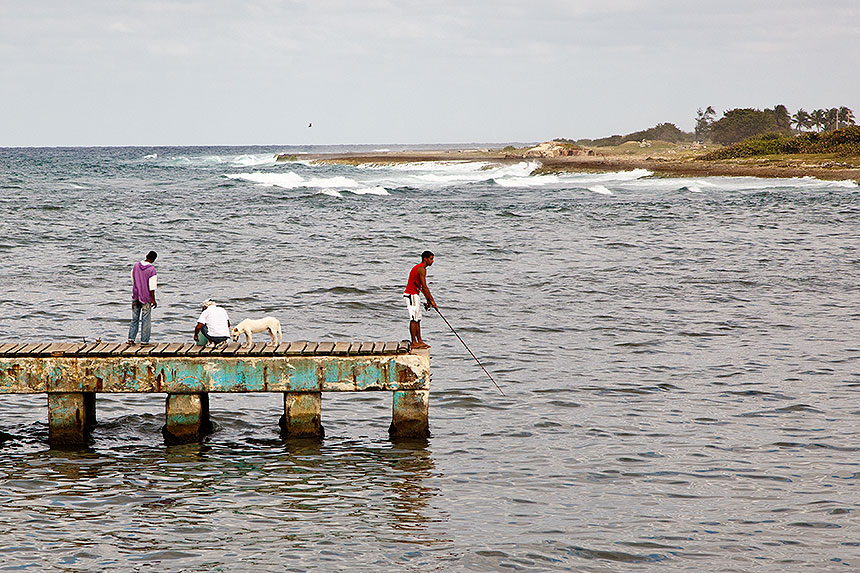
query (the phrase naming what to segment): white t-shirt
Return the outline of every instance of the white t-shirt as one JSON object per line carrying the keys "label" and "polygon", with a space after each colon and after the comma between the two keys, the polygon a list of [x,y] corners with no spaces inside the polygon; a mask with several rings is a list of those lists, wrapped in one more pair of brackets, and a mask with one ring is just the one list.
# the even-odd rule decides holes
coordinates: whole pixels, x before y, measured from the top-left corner
{"label": "white t-shirt", "polygon": [[225,336],[230,337],[229,320],[227,312],[223,308],[213,305],[203,311],[198,319],[198,322],[207,326],[209,335],[218,337]]}

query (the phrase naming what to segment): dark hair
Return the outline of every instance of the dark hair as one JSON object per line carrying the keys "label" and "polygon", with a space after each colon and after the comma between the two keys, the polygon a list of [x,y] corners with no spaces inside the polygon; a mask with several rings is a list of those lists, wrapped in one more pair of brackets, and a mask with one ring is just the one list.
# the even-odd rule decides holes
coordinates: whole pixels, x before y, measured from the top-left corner
{"label": "dark hair", "polygon": [[157,257],[157,253],[153,250],[154,251],[151,251],[147,254],[146,259],[150,261],[155,261]]}
{"label": "dark hair", "polygon": [[425,250],[422,254],[421,256],[422,260],[427,259],[425,258],[433,257],[434,255],[431,251],[427,250]]}

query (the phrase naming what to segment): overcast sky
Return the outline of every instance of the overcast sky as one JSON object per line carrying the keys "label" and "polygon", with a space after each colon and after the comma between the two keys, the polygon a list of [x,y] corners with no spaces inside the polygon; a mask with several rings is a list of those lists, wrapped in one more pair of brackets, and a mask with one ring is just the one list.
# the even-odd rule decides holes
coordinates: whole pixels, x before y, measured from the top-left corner
{"label": "overcast sky", "polygon": [[791,111],[845,105],[860,115],[860,0],[544,0],[471,2],[467,0],[218,0],[180,1],[114,0],[94,1],[0,0],[0,146],[245,144],[440,143],[540,141],[556,137],[591,138],[635,131],[666,121],[692,131],[696,108],[771,107],[782,102]]}

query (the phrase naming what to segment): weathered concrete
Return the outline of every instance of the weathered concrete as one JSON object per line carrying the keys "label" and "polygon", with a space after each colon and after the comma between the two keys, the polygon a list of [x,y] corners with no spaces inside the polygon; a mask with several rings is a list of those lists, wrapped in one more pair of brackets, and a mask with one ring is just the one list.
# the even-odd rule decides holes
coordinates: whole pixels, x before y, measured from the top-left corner
{"label": "weathered concrete", "polygon": [[95,392],[176,393],[231,392],[268,392],[406,390],[425,389],[429,387],[429,358],[412,353],[393,356],[362,356],[350,357],[328,356],[223,356],[195,357],[161,356],[138,357],[113,356],[13,357],[0,356],[0,393]]}
{"label": "weathered concrete", "polygon": [[209,393],[283,392],[284,396],[284,414],[281,419],[282,432],[287,437],[322,437],[324,433],[321,421],[321,392],[389,391],[393,393],[391,435],[395,437],[425,437],[429,434],[428,409],[430,382],[429,351],[409,349],[397,343],[282,343],[277,347],[261,344],[247,350],[235,345],[220,350],[179,343],[164,344],[151,348],[112,343],[95,344],[11,343],[0,344],[0,393],[48,393],[50,442],[59,445],[84,445],[95,422],[95,393],[166,393],[166,423],[163,431],[166,441],[173,443],[199,440],[212,431],[209,416]]}
{"label": "weathered concrete", "polygon": [[209,414],[209,395],[204,393],[196,394],[168,394],[166,401],[166,424],[161,430],[167,444],[178,444],[196,442],[201,440],[213,430]]}
{"label": "weathered concrete", "polygon": [[49,393],[47,398],[49,431],[49,443],[52,447],[73,446],[85,445],[88,441],[90,431],[95,424],[95,397],[93,393],[71,392]]}
{"label": "weathered concrete", "polygon": [[324,429],[321,423],[321,392],[284,392],[284,414],[280,420],[280,424],[283,436],[291,438],[315,438],[322,439],[324,435]]}
{"label": "weathered concrete", "polygon": [[425,438],[429,436],[429,390],[414,390],[412,391],[397,391],[393,393],[392,410],[392,422],[389,429],[389,434],[395,438]]}

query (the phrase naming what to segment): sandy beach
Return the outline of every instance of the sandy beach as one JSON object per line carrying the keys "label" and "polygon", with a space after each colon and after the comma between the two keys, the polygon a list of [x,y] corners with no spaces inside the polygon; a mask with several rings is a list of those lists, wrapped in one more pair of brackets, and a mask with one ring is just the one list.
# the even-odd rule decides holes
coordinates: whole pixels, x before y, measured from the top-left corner
{"label": "sandy beach", "polygon": [[775,178],[813,177],[825,180],[860,180],[860,158],[837,158],[825,156],[812,156],[751,158],[716,161],[704,161],[697,158],[703,152],[693,153],[683,150],[658,153],[626,154],[605,153],[598,150],[594,155],[586,155],[563,157],[527,157],[522,154],[495,150],[436,150],[432,151],[408,151],[309,155],[302,158],[329,164],[385,164],[428,161],[486,161],[500,163],[515,163],[526,160],[538,161],[541,165],[536,172],[543,173],[570,172],[607,172],[646,169],[658,176],[677,177],[744,176]]}

